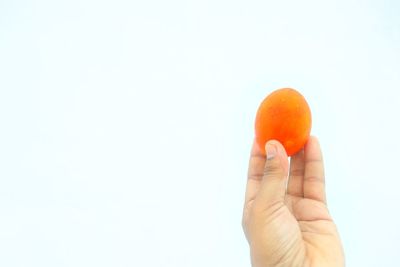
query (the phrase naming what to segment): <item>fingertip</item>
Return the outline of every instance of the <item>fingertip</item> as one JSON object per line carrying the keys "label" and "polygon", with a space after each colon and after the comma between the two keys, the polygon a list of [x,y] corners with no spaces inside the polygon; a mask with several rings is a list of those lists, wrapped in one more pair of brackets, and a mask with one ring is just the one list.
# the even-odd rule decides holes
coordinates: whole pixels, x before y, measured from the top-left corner
{"label": "fingertip", "polygon": [[310,136],[304,147],[305,152],[316,151],[320,150],[320,144],[318,138],[315,136]]}
{"label": "fingertip", "polygon": [[287,172],[289,163],[288,162],[288,156],[285,149],[281,143],[279,141],[275,140],[270,140],[266,143],[265,148],[267,160],[270,160],[276,157],[278,157],[281,164],[285,171],[286,172]]}
{"label": "fingertip", "polygon": [[310,136],[310,138],[306,145],[305,150],[305,163],[304,180],[303,189],[304,193],[304,197],[312,199],[326,203],[325,188],[325,183],[324,168],[322,152],[319,143],[318,139],[314,136]]}
{"label": "fingertip", "polygon": [[261,157],[265,156],[265,155],[262,150],[257,141],[255,137],[253,140],[253,142],[250,155],[253,156]]}
{"label": "fingertip", "polygon": [[316,136],[312,135],[310,135],[309,140],[308,138],[307,144],[310,143],[314,144],[319,145],[319,140]]}
{"label": "fingertip", "polygon": [[266,156],[267,160],[271,160],[271,159],[275,158],[278,152],[278,150],[276,146],[276,145],[271,142],[267,142],[265,146]]}
{"label": "fingertip", "polygon": [[307,143],[306,144],[304,151],[305,155],[305,161],[323,161],[323,157],[322,152],[318,138],[314,136],[310,136],[310,137]]}
{"label": "fingertip", "polygon": [[288,157],[285,149],[281,143],[279,141],[275,140],[269,140],[265,145],[265,150],[267,153],[267,159],[268,157],[268,150],[271,150],[271,152],[274,152],[272,151],[273,149],[274,150],[276,154],[274,155],[279,155],[286,158]]}

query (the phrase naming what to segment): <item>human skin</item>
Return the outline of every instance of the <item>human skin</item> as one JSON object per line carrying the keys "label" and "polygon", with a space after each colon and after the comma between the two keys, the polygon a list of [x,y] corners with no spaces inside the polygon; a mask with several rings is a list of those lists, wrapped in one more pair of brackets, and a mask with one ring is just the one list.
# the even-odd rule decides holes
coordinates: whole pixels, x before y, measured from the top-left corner
{"label": "human skin", "polygon": [[282,145],[276,140],[269,141],[266,145],[266,157],[254,141],[250,157],[242,224],[250,249],[252,267],[341,267],[345,265],[344,255],[338,231],[328,210],[326,200],[324,170],[322,155],[318,140],[311,136],[302,150],[291,157],[290,166],[286,152]]}

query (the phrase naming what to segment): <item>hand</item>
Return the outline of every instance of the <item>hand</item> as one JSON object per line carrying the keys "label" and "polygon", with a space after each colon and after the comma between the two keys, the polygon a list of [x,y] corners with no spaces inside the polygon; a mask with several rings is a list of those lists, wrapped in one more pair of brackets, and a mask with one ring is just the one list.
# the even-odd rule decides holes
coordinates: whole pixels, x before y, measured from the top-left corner
{"label": "hand", "polygon": [[254,141],[250,159],[243,217],[243,228],[250,247],[251,259],[253,267],[340,267],[344,266],[344,256],[339,236],[335,225],[328,211],[326,203],[323,160],[318,141],[315,137],[310,137],[303,150],[292,156],[289,169],[288,157],[282,145],[276,141],[269,141],[266,145],[267,157],[263,155]]}

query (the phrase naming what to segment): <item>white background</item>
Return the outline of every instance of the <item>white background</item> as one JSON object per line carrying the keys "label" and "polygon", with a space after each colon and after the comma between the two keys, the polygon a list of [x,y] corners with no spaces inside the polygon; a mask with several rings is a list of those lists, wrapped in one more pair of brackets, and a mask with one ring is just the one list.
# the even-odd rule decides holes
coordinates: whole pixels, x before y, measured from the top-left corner
{"label": "white background", "polygon": [[172,266],[250,266],[247,244],[241,230],[241,216],[248,157],[253,135],[254,115],[261,100],[274,89],[289,86],[300,90],[308,101],[313,113],[313,134],[319,136],[325,157],[329,207],[338,225],[344,244],[348,266],[397,266],[400,237],[400,181],[398,158],[400,147],[399,117],[400,113],[400,5],[398,1],[225,1],[221,0],[173,1],[16,1],[0,0],[0,266]]}

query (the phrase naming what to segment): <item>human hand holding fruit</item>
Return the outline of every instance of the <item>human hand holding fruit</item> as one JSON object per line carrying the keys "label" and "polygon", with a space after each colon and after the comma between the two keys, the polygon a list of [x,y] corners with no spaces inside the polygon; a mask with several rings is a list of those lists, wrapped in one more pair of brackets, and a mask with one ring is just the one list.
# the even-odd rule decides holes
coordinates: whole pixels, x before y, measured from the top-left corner
{"label": "human hand holding fruit", "polygon": [[[276,140],[269,139],[265,140],[266,145],[261,147],[262,141],[257,129],[263,129],[261,120],[258,112],[256,120],[256,137],[251,151],[243,217],[243,228],[250,246],[252,265],[256,267],[278,266],[283,267],[287,266],[293,267],[300,266],[315,267],[344,266],[344,256],[339,236],[335,225],[328,211],[326,203],[323,160],[319,144],[316,138],[309,135],[311,124],[311,116],[307,103],[296,96],[294,101],[290,101],[290,105],[296,105],[296,101],[307,104],[307,108],[301,110],[309,113],[309,125],[305,127],[297,126],[291,129],[301,129],[307,133],[307,137],[299,149],[294,149],[296,142],[302,143],[304,138],[298,138],[297,134],[291,135],[288,131],[280,141],[284,143],[287,136],[294,140],[289,146],[284,146]],[[266,115],[267,118],[280,118],[282,114],[277,111],[276,116]],[[293,154],[289,165],[287,151]],[[277,126],[280,122],[270,123],[280,129],[285,126]],[[298,115],[304,117],[303,122],[308,123],[307,115]],[[278,105],[286,101],[277,101]],[[288,92],[300,94],[293,90]],[[281,107],[277,110],[286,110]],[[289,111],[294,109],[288,106]],[[277,135],[273,131],[271,135]],[[286,131],[281,130],[280,134]],[[281,122],[285,125],[285,121]]]}

